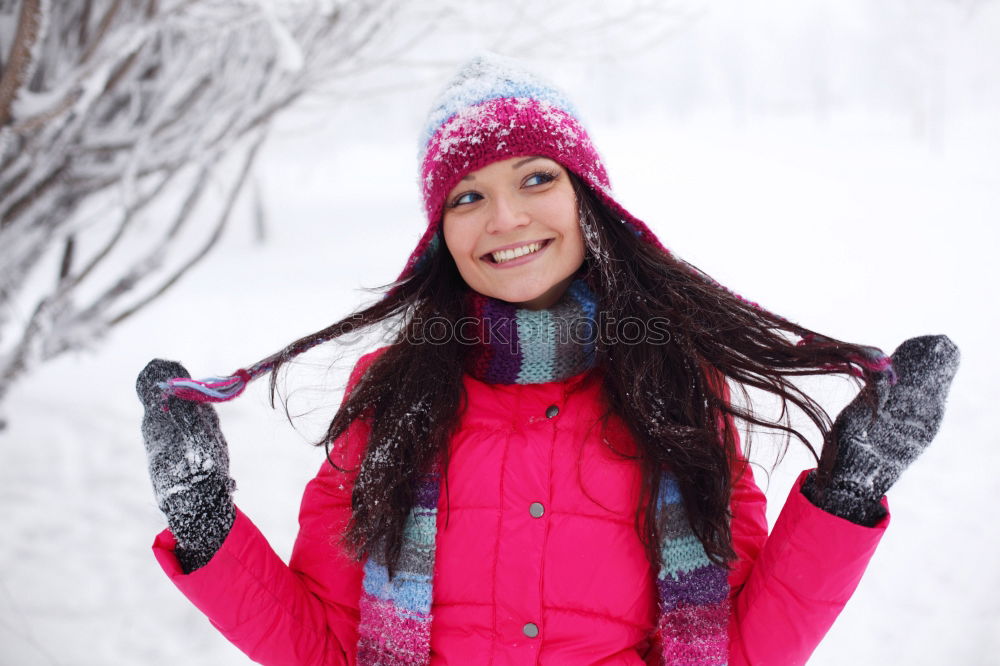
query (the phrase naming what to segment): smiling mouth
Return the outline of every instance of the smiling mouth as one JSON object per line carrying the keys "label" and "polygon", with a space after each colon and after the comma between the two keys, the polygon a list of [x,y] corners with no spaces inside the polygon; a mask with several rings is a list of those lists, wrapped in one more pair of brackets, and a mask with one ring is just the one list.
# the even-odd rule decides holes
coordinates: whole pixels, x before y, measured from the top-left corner
{"label": "smiling mouth", "polygon": [[497,251],[483,255],[482,259],[490,263],[497,264],[502,264],[515,259],[535,253],[546,247],[553,240],[549,238],[544,240],[526,244],[517,248]]}

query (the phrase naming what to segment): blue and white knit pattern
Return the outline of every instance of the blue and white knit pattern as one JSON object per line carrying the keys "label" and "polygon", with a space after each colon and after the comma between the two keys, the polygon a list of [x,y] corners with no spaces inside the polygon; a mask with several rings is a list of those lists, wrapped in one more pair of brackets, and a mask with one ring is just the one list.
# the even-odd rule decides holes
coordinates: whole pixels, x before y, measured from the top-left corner
{"label": "blue and white knit pattern", "polygon": [[563,93],[534,73],[526,70],[523,64],[513,59],[489,52],[484,52],[465,64],[456,77],[438,97],[426,121],[419,139],[418,163],[422,163],[431,138],[448,119],[460,112],[474,107],[488,100],[504,98],[526,98],[548,103],[571,116],[579,117],[575,107]]}

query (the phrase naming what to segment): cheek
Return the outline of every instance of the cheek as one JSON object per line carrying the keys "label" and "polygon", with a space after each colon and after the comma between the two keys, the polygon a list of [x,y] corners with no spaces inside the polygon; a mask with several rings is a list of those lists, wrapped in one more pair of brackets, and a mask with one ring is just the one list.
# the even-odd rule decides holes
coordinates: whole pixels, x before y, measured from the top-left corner
{"label": "cheek", "polygon": [[550,219],[559,221],[553,225],[558,232],[562,234],[567,248],[577,253],[582,257],[585,251],[585,245],[582,231],[579,221],[579,215],[575,199],[570,202],[562,201],[556,210],[551,211]]}
{"label": "cheek", "polygon": [[460,243],[458,231],[455,226],[446,219],[442,222],[442,235],[446,246],[451,253],[455,255]]}
{"label": "cheek", "polygon": [[459,266],[468,262],[472,252],[475,248],[476,236],[465,229],[459,224],[448,224],[447,219],[443,225],[443,239],[446,246],[453,258]]}
{"label": "cheek", "polygon": [[574,263],[582,262],[586,254],[586,248],[584,239],[581,230],[577,224],[574,230],[566,235],[566,241],[568,245],[568,249],[573,257]]}

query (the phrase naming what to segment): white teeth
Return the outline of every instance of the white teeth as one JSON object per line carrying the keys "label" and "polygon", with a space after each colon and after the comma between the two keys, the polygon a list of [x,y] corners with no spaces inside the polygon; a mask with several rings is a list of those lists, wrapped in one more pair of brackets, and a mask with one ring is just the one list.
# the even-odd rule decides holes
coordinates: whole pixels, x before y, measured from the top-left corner
{"label": "white teeth", "polygon": [[537,251],[543,246],[544,242],[536,242],[517,248],[509,250],[503,250],[492,253],[492,257],[496,263],[502,263],[527,254]]}

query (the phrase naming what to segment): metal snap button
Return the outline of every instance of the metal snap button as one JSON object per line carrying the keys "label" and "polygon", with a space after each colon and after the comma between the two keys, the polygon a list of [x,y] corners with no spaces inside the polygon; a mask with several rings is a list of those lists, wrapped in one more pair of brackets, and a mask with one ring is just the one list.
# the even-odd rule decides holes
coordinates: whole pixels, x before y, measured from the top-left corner
{"label": "metal snap button", "polygon": [[538,502],[533,502],[529,508],[529,512],[532,517],[537,518],[541,517],[544,512],[544,507],[542,503]]}
{"label": "metal snap button", "polygon": [[557,405],[552,405],[547,408],[545,413],[546,417],[551,419],[559,413],[559,409]]}
{"label": "metal snap button", "polygon": [[539,632],[538,626],[534,623],[529,622],[525,624],[523,628],[523,632],[526,636],[530,638],[534,638],[538,636]]}

